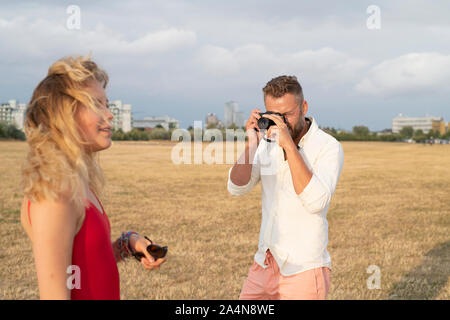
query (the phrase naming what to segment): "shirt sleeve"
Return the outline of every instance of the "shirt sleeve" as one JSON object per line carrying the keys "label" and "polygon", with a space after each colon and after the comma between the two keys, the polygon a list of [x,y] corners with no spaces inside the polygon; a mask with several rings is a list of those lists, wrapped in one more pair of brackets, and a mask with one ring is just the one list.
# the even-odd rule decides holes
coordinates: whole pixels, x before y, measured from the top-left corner
{"label": "shirt sleeve", "polygon": [[342,170],[344,159],[344,154],[342,146],[339,142],[327,145],[324,152],[312,167],[312,178],[308,184],[298,196],[302,202],[304,207],[311,213],[314,214],[321,212],[330,202]]}
{"label": "shirt sleeve", "polygon": [[257,154],[255,154],[255,157],[254,162],[252,165],[252,169],[251,176],[249,181],[246,185],[240,186],[237,185],[232,182],[230,177],[232,168],[230,168],[228,176],[228,185],[227,185],[229,193],[232,195],[237,196],[243,195],[251,191],[254,187],[260,180],[260,164],[258,160]]}

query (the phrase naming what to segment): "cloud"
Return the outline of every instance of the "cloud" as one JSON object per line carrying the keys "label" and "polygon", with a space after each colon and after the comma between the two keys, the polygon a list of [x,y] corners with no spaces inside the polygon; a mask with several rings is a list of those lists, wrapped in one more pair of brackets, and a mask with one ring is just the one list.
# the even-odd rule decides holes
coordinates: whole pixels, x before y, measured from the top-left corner
{"label": "cloud", "polygon": [[207,45],[201,48],[197,56],[197,63],[201,64],[203,70],[212,75],[219,76],[226,76],[238,73],[239,71],[239,64],[234,55],[231,51],[225,48],[220,47],[211,45]]}
{"label": "cloud", "polygon": [[[196,33],[192,31],[173,28],[162,30],[160,30],[146,34],[140,38],[133,41],[127,41],[119,39],[111,39],[119,46],[116,50],[123,53],[139,54],[158,53],[166,52],[180,48],[189,47],[195,45],[196,41]],[[97,49],[101,50],[100,45]]]}
{"label": "cloud", "polygon": [[368,73],[355,87],[357,91],[364,94],[390,96],[412,93],[416,93],[448,91],[448,84],[450,80],[450,55],[446,55],[434,52],[425,52],[421,53],[411,53],[392,59],[385,60],[371,68]]}
{"label": "cloud", "polygon": [[205,72],[218,77],[226,77],[241,74],[246,76],[251,82],[256,78],[286,74],[298,75],[302,77],[307,78],[309,82],[316,83],[327,86],[338,83],[347,83],[359,78],[360,71],[367,65],[367,62],[361,59],[353,57],[332,48],[326,47],[315,50],[306,50],[289,52],[278,52],[261,44],[248,44],[231,49],[215,46],[206,46],[201,49],[197,61]]}
{"label": "cloud", "polygon": [[353,57],[345,53],[329,47],[325,47],[317,50],[308,50],[297,52],[287,56],[286,59],[288,62],[289,66],[310,78],[315,82],[320,83],[326,86],[333,84],[339,84],[352,82],[359,78],[359,76],[364,67],[368,64],[364,59]]}
{"label": "cloud", "polygon": [[[137,56],[170,52],[182,48],[190,47],[196,45],[197,37],[195,31],[172,27],[154,30],[134,39],[127,39],[124,34],[112,30],[99,23],[92,29],[83,27],[79,30],[69,30],[63,24],[43,19],[30,20],[23,17],[17,17],[10,20],[0,19],[0,45],[4,48],[8,48],[22,56],[37,58],[46,56],[50,53],[60,52],[63,56],[72,53],[79,53],[81,47],[83,51],[93,51],[97,54],[104,55],[121,55],[125,54]],[[14,60],[16,55],[7,55]]]}

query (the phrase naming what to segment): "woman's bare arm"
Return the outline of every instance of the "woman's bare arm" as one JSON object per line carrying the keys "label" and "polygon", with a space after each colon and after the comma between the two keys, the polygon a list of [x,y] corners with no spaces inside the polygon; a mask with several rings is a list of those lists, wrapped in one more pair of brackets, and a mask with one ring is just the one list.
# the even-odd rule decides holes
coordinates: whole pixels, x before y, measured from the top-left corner
{"label": "woman's bare arm", "polygon": [[[67,280],[72,274],[72,272],[67,273],[68,267],[72,265],[72,248],[77,226],[77,215],[72,205],[63,201],[59,202],[49,201],[44,201],[31,204],[31,219],[33,250],[37,272],[40,296],[41,299],[70,299],[70,290],[67,284]],[[83,269],[79,275],[83,277]]]}

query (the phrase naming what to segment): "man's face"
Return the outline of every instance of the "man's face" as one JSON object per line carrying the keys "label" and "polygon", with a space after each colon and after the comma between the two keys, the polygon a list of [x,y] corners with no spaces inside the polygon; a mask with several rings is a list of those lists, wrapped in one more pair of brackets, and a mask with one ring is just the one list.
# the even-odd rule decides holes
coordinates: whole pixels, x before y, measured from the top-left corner
{"label": "man's face", "polygon": [[281,97],[277,98],[270,95],[266,95],[265,100],[266,111],[277,112],[283,114],[285,117],[289,131],[293,140],[299,137],[305,126],[303,107],[305,103],[300,107],[294,95],[289,92]]}

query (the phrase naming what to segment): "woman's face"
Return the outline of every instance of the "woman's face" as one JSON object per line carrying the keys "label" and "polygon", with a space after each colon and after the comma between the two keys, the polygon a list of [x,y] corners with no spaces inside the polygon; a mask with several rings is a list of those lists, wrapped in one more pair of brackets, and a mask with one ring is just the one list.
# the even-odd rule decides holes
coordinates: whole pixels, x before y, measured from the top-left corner
{"label": "woman's face", "polygon": [[84,106],[80,107],[76,115],[76,119],[80,129],[83,140],[88,143],[87,147],[89,151],[94,152],[100,151],[109,148],[112,142],[111,139],[112,132],[111,131],[111,121],[114,116],[109,110],[107,104],[109,103],[104,89],[98,81],[91,80],[88,84],[86,90],[97,103],[99,114],[96,113],[92,110]]}

